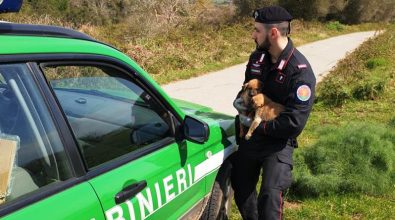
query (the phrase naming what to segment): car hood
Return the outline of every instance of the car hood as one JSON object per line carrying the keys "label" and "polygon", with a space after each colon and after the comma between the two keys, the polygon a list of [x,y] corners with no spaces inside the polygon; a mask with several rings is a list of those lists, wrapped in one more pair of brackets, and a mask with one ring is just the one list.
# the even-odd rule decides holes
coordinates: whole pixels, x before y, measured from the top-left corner
{"label": "car hood", "polygon": [[178,106],[185,112],[185,114],[202,120],[209,124],[211,126],[213,126],[217,125],[225,132],[228,137],[233,136],[234,136],[235,133],[234,128],[234,116],[231,116],[226,114],[213,111],[213,109],[209,107],[197,104],[182,100],[177,99],[173,99],[173,100],[176,104]]}

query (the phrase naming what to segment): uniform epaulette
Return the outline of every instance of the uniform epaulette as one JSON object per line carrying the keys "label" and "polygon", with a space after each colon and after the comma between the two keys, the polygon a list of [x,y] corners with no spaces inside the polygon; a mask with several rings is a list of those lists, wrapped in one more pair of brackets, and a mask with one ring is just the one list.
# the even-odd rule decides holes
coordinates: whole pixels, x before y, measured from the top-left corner
{"label": "uniform epaulette", "polygon": [[277,68],[277,69],[281,71],[285,68],[294,52],[295,48],[292,48],[292,49],[288,56],[286,60],[282,59],[279,64]]}

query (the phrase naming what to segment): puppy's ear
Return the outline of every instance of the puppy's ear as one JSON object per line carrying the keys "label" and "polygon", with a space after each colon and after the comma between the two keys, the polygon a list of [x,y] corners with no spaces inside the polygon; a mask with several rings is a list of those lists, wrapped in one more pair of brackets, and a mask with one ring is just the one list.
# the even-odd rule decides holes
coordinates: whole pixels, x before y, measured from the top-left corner
{"label": "puppy's ear", "polygon": [[245,83],[242,87],[243,92],[246,88],[247,88],[248,84],[249,83]]}
{"label": "puppy's ear", "polygon": [[263,86],[263,83],[259,80],[257,82],[257,86],[260,90]]}

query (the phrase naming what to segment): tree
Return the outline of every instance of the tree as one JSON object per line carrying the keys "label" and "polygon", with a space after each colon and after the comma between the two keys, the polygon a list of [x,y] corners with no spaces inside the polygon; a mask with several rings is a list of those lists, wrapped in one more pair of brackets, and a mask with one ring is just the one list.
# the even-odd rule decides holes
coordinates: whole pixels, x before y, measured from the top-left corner
{"label": "tree", "polygon": [[395,1],[391,0],[349,0],[347,5],[343,13],[344,21],[347,23],[375,22],[380,21],[389,22],[394,21],[395,17],[395,11],[393,10],[395,7]]}
{"label": "tree", "polygon": [[278,0],[234,0],[234,4],[236,5],[237,9],[237,14],[240,16],[251,16],[253,11],[254,10],[258,8],[259,8],[272,5],[276,5],[278,4]]}

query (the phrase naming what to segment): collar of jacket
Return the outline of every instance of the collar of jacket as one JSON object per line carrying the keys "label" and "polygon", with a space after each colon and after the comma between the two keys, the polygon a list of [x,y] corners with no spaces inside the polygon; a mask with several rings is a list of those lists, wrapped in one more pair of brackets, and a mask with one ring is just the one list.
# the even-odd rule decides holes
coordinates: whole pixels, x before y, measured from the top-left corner
{"label": "collar of jacket", "polygon": [[280,55],[276,63],[274,64],[273,65],[271,69],[276,69],[280,71],[284,70],[286,67],[288,63],[288,62],[292,55],[295,49],[293,45],[292,39],[288,38],[288,42],[286,46]]}

